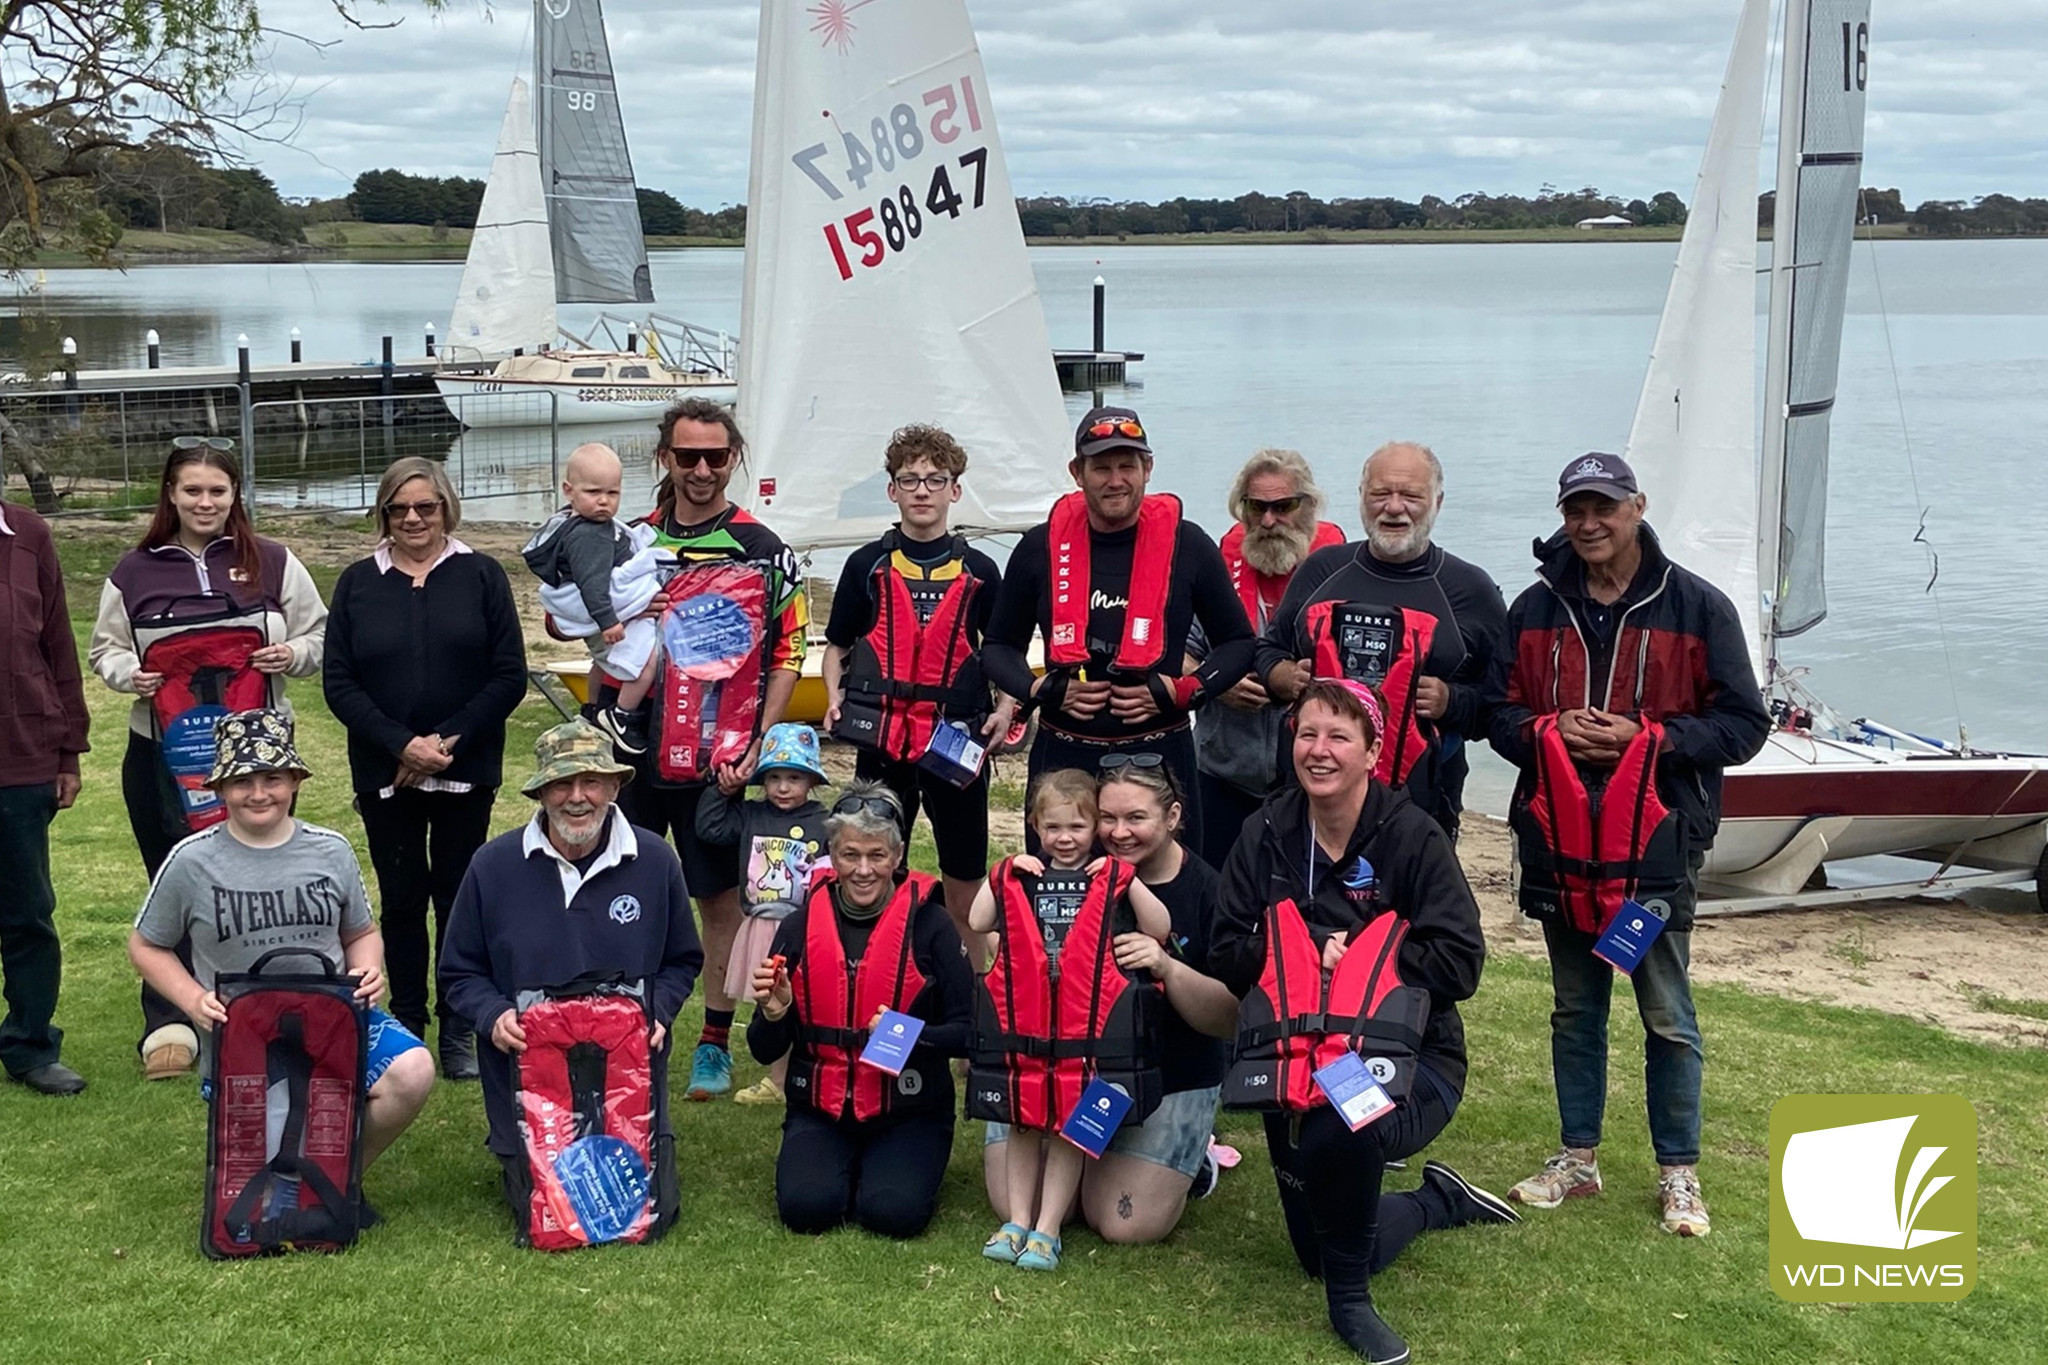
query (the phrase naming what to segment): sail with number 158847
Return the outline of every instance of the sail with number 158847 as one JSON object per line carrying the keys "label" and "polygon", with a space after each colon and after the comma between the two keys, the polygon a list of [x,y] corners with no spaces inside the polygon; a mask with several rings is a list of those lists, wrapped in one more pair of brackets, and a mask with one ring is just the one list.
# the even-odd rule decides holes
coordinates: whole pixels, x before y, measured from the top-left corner
{"label": "sail with number 158847", "polygon": [[929,422],[948,429],[968,451],[970,467],[953,521],[958,529],[1020,529],[1040,520],[1063,486],[1070,434],[973,27],[960,0],[763,0],[757,69],[739,389],[751,467],[743,499],[793,545],[859,544],[894,521],[880,462],[889,434],[906,423]]}

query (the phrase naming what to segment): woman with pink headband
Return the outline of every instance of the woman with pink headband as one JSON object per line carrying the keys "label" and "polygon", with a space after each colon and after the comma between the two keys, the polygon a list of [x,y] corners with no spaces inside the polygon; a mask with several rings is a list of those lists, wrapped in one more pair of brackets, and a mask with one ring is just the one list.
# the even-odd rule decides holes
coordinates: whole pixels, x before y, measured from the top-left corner
{"label": "woman with pink headband", "polygon": [[1261,1109],[1289,1235],[1303,1270],[1324,1280],[1330,1323],[1346,1344],[1377,1365],[1399,1365],[1410,1357],[1406,1343],[1375,1311],[1369,1281],[1420,1232],[1477,1222],[1516,1223],[1513,1209],[1439,1161],[1426,1162],[1418,1189],[1381,1195],[1385,1164],[1421,1151],[1447,1126],[1462,1097],[1466,1075],[1464,1035],[1456,1003],[1475,993],[1485,954],[1477,907],[1446,835],[1429,814],[1373,778],[1385,724],[1383,703],[1369,687],[1353,680],[1307,682],[1292,714],[1292,760],[1300,786],[1276,794],[1246,826],[1225,865],[1210,947],[1209,971],[1240,999],[1238,1036],[1222,1094],[1225,1107]]}

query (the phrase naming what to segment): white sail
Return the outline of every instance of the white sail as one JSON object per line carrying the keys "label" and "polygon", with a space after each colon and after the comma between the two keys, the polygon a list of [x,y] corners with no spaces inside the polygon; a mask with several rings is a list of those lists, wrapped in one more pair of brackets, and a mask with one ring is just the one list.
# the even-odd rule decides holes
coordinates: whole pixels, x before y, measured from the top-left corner
{"label": "white sail", "polygon": [[552,231],[559,303],[652,302],[653,294],[633,173],[599,0],[540,0],[536,7],[536,69],[540,97],[538,127],[542,180]]}
{"label": "white sail", "polygon": [[1759,638],[1756,465],[1755,328],[1758,166],[1764,109],[1770,0],[1744,0],[1736,36],[1694,192],[1675,269],[1625,453],[1648,496],[1648,515],[1674,558],[1721,588],[1734,602],[1754,656]]}
{"label": "white sail", "polygon": [[747,234],[739,392],[752,469],[743,500],[793,545],[858,544],[893,522],[880,460],[890,432],[909,422],[934,422],[957,436],[971,458],[956,526],[1017,529],[1042,519],[1061,487],[1072,443],[975,36],[962,0],[862,0],[809,7],[765,0],[761,12]]}
{"label": "white sail", "polygon": [[496,356],[553,342],[556,334],[555,285],[546,212],[543,201],[533,115],[526,82],[515,77],[467,257],[451,321],[449,351],[457,357]]}

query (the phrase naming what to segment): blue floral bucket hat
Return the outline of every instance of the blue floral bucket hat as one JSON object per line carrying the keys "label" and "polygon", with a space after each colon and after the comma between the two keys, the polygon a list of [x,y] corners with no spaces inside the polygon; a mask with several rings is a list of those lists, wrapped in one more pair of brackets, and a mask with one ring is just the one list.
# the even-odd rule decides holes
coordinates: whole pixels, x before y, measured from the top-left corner
{"label": "blue floral bucket hat", "polygon": [[797,723],[781,723],[769,728],[764,735],[761,755],[755,769],[757,776],[778,768],[804,772],[821,781],[828,780],[822,765],[819,742],[815,732],[810,726]]}

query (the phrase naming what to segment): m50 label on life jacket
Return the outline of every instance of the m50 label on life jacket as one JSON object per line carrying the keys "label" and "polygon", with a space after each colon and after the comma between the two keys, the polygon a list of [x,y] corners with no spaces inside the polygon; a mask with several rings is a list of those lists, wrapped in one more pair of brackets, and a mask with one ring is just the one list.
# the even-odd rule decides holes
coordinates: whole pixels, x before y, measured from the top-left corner
{"label": "m50 label on life jacket", "polygon": [[1402,621],[1398,615],[1352,603],[1338,605],[1332,612],[1332,624],[1343,677],[1378,687],[1383,684],[1396,654]]}

